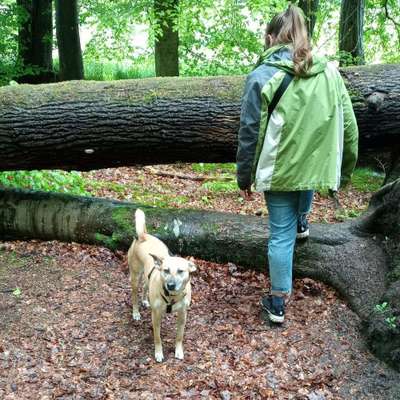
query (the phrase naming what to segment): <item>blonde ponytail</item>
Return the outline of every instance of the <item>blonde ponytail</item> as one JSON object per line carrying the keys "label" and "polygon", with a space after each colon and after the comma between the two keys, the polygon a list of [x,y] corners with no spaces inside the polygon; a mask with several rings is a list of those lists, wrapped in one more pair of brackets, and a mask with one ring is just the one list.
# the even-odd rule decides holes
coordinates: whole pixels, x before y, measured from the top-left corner
{"label": "blonde ponytail", "polygon": [[293,54],[294,72],[296,76],[302,76],[312,67],[312,58],[311,49],[308,37],[306,24],[304,18],[302,10],[298,7],[290,4],[288,8],[285,12],[275,15],[267,26],[266,35],[272,35],[275,37],[274,44],[291,44],[293,48]]}

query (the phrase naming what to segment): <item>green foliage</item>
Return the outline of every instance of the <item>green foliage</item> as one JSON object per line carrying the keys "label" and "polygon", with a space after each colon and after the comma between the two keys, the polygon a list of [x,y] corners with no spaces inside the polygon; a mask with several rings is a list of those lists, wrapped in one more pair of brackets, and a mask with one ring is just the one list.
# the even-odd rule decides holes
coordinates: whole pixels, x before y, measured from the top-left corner
{"label": "green foliage", "polygon": [[389,326],[390,328],[395,329],[397,326],[397,317],[395,316],[391,316],[386,318],[385,317],[385,321]]}
{"label": "green foliage", "polygon": [[[80,16],[81,24],[89,28],[93,33],[91,38],[85,49],[84,55],[85,60],[108,61],[120,62],[132,59],[132,54],[138,50],[136,45],[132,40],[132,35],[136,34],[138,29],[138,25],[147,22],[147,17],[152,7],[152,0],[121,0],[117,1],[101,0],[82,0],[80,3]],[[146,56],[151,55],[151,49],[143,51]]]}
{"label": "green foliage", "polygon": [[400,322],[400,321],[394,314],[393,316],[393,311],[391,307],[388,302],[383,302],[383,303],[375,305],[375,311],[380,314],[381,314],[385,317],[384,320],[387,325],[392,329],[396,329],[397,327],[398,322]]}
{"label": "green foliage", "polygon": [[19,24],[27,18],[26,12],[23,8],[18,7],[15,0],[2,0],[0,6],[0,86],[8,85],[10,81],[14,80],[23,75],[35,75],[41,72],[40,68],[33,66],[23,66],[18,58],[18,30]]}
{"label": "green foliage", "polygon": [[0,186],[35,190],[61,192],[78,195],[82,195],[86,196],[90,195],[86,190],[87,182],[82,177],[80,173],[75,171],[69,172],[54,170],[46,170],[40,171],[34,170],[32,171],[6,171],[0,172]]}
{"label": "green foliage", "polygon": [[368,168],[358,168],[353,172],[352,182],[352,186],[358,191],[367,193],[376,191],[382,186],[384,179],[384,174],[372,170]]}
{"label": "green foliage", "polygon": [[381,303],[383,304],[379,304],[375,305],[375,310],[381,313],[385,312],[389,307],[389,304],[386,302]]}
{"label": "green foliage", "polygon": [[17,24],[18,16],[17,7],[14,0],[3,0],[0,6],[0,55],[1,53],[0,62],[0,86],[6,84],[17,75],[20,69],[17,65],[17,30],[18,22]]}
{"label": "green foliage", "polygon": [[365,43],[365,51],[366,61],[371,62],[396,63],[400,62],[400,9],[398,0],[366,0],[364,37]]}

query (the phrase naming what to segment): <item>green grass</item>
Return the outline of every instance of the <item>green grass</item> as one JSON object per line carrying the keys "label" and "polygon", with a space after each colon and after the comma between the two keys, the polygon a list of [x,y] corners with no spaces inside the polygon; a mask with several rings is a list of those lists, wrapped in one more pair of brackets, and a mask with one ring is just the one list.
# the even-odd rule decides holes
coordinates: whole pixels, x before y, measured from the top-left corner
{"label": "green grass", "polygon": [[196,164],[192,164],[192,168],[194,172],[201,173],[220,173],[222,172],[234,174],[236,173],[236,164],[234,163],[198,163]]}
{"label": "green grass", "polygon": [[[198,163],[196,164],[192,164],[191,166],[194,172],[211,176],[214,180],[210,180],[203,183],[202,188],[211,192],[229,193],[237,191],[238,189],[236,182],[236,163]],[[207,199],[201,199],[206,203],[207,203]]]}
{"label": "green grass", "polygon": [[366,193],[378,191],[377,190],[381,187],[384,180],[384,174],[375,171],[369,168],[356,168],[353,174],[352,181],[352,186],[358,191]]}
{"label": "green grass", "polygon": [[[343,189],[345,191],[351,188],[363,193],[372,193],[377,191],[382,186],[384,179],[384,174],[380,172],[374,171],[373,169],[361,167],[354,170],[351,182],[351,186],[348,186]],[[327,198],[329,194],[327,189],[318,191],[321,196]]]}
{"label": "green grass", "polygon": [[143,62],[139,64],[121,63],[106,62],[86,61],[84,65],[85,69],[85,80],[94,80],[101,81],[145,78],[155,76],[154,67],[150,61]]}
{"label": "green grass", "polygon": [[229,193],[238,191],[238,187],[237,186],[236,181],[225,181],[227,182],[221,181],[206,181],[202,186],[203,188],[212,192],[220,192]]}
{"label": "green grass", "polygon": [[[155,77],[154,59],[150,58],[135,63],[119,63],[108,61],[103,61],[85,60],[84,64],[86,80],[95,80],[100,81],[109,80],[132,79]],[[180,67],[180,76],[211,76],[232,75],[243,74],[243,71],[234,69],[215,69],[209,68],[192,70],[182,65]]]}

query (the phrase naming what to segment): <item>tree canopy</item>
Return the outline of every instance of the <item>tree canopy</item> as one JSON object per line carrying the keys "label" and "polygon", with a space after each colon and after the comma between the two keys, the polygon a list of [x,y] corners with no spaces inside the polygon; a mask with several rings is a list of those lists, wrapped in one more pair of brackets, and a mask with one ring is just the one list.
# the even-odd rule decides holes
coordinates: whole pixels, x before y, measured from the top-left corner
{"label": "tree canopy", "polygon": [[[263,48],[262,39],[266,21],[274,14],[287,6],[287,0],[199,0],[195,2],[187,0],[180,0],[176,11],[172,16],[176,28],[179,34],[179,58],[181,75],[210,75],[240,73],[247,73],[258,58]],[[88,71],[101,59],[102,65],[108,60],[114,63],[129,64],[139,69],[146,65],[147,75],[154,75],[154,56],[155,38],[162,31],[160,10],[156,11],[154,0],[123,0],[116,2],[104,0],[80,0],[79,5],[79,13],[84,62]],[[365,5],[363,37],[364,43],[365,62],[398,62],[400,58],[400,11],[397,0],[367,0]],[[0,9],[0,82],[6,83],[33,68],[32,66],[22,66],[18,59],[18,26],[25,17],[24,12],[15,0],[3,0]],[[338,30],[341,0],[320,0],[315,16],[316,20],[312,41],[315,50],[338,59]],[[120,78],[126,77],[120,70],[115,77]],[[96,74],[89,74],[89,79],[96,79]],[[55,55],[55,65],[58,69],[58,62]],[[95,67],[104,69],[104,65]]]}

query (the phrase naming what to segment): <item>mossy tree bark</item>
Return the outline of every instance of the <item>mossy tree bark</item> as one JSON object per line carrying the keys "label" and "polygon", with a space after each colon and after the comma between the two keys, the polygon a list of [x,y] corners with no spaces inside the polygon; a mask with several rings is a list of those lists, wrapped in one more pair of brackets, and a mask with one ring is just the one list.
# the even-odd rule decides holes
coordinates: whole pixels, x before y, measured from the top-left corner
{"label": "mossy tree bark", "polygon": [[[231,77],[183,78],[161,78],[107,82],[64,82],[59,84],[35,86],[21,85],[0,88],[0,170],[53,168],[85,170],[125,165],[184,162],[231,162],[235,160],[240,110],[240,103],[244,82],[244,76]],[[352,98],[360,132],[360,152],[375,152],[390,149],[399,142],[400,128],[400,65],[377,65],[343,69],[342,73]]]}
{"label": "mossy tree bark", "polygon": [[[360,218],[350,222],[329,225],[323,224],[313,224],[309,240],[297,246],[295,261],[295,274],[320,280],[336,288],[362,318],[372,347],[380,356],[399,368],[400,344],[400,251],[399,247],[400,231],[400,179],[380,189],[373,197],[369,211]],[[0,239],[34,239],[71,241],[104,245],[113,249],[127,250],[134,237],[134,212],[139,205],[102,199],[77,197],[60,194],[0,190]],[[267,262],[265,249],[268,236],[268,223],[263,218],[214,212],[176,209],[161,209],[142,207],[146,213],[148,231],[162,239],[173,252],[217,262],[231,262],[250,268],[265,270]],[[386,300],[391,305],[382,313],[376,312],[374,306]],[[388,317],[394,318],[394,326],[387,323]]]}

